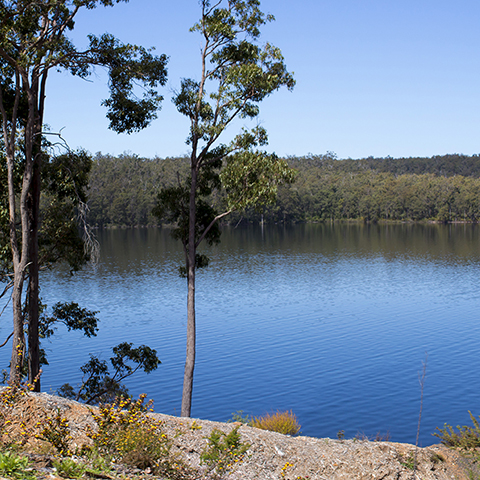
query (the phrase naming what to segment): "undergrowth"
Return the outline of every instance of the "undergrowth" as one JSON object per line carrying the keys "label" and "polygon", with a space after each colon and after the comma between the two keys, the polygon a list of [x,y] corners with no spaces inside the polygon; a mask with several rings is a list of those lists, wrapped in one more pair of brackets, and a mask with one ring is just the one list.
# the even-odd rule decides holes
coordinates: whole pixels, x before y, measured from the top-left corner
{"label": "undergrowth", "polygon": [[469,426],[457,426],[455,430],[451,425],[445,424],[443,429],[437,427],[438,432],[434,433],[435,436],[441,439],[441,443],[448,446],[472,451],[480,447],[480,423],[469,410],[469,414],[473,424],[473,427]]}
{"label": "undergrowth", "polygon": [[208,439],[208,445],[203,451],[200,457],[201,463],[207,466],[208,474],[214,479],[218,479],[222,478],[234,469],[238,463],[242,462],[247,451],[250,446],[248,443],[242,443],[240,437],[237,426],[230,433],[226,434],[218,429],[214,429]]}
{"label": "undergrowth", "polygon": [[4,453],[0,453],[0,475],[4,476],[11,479],[28,480],[36,478],[30,468],[29,461],[27,458],[14,453],[9,451]]}
{"label": "undergrowth", "polygon": [[296,415],[291,411],[279,411],[270,414],[266,414],[260,417],[254,417],[251,422],[252,426],[260,429],[267,430],[289,435],[295,435],[299,433],[301,426],[298,422]]}
{"label": "undergrowth", "polygon": [[178,455],[172,452],[172,442],[162,430],[162,422],[154,419],[146,413],[151,410],[152,401],[145,404],[146,395],[142,394],[137,401],[127,398],[122,398],[110,404],[101,405],[97,414],[91,413],[97,425],[97,431],[90,430],[86,433],[93,441],[94,447],[99,454],[109,459],[114,459],[127,465],[144,470],[147,469],[157,475],[162,475],[173,480],[180,480],[194,478],[192,473]]}
{"label": "undergrowth", "polygon": [[6,449],[13,447],[19,447],[24,445],[33,434],[31,430],[26,424],[22,422],[14,427],[16,418],[14,412],[15,407],[29,392],[34,390],[34,384],[24,382],[19,384],[10,384],[1,390],[0,395],[0,446]]}

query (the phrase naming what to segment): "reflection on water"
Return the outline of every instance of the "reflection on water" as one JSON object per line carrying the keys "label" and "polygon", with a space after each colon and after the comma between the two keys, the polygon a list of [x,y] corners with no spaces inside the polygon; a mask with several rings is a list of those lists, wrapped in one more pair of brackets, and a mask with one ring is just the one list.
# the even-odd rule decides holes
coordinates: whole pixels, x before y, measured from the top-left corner
{"label": "reflection on water", "polygon": [[[444,423],[467,424],[469,408],[476,414],[479,362],[479,228],[469,225],[352,225],[316,225],[224,228],[221,245],[206,249],[212,260],[210,268],[199,273],[197,283],[198,344],[192,415],[215,420],[226,420],[237,410],[256,415],[276,409],[292,409],[299,417],[304,435],[335,437],[340,429],[349,436],[390,432],[393,441],[415,442],[420,396],[417,374],[428,351],[428,361],[421,435],[422,445],[436,443],[431,433]],[[146,391],[155,401],[157,411],[179,414],[185,349],[186,283],[176,273],[182,261],[182,250],[165,229],[99,231],[102,252],[100,264],[72,277],[63,268],[42,275],[42,297],[49,306],[58,301],[73,301],[100,312],[101,328],[98,337],[90,339],[59,329],[54,339],[46,345],[50,365],[45,368],[43,388],[54,391],[64,382],[80,382],[79,367],[88,360],[89,352],[108,360],[110,347],[124,340],[157,348],[162,364],[156,372],[133,379],[128,384],[134,396]],[[4,337],[12,321],[3,314],[0,334]],[[0,351],[2,364],[7,366],[11,345]]]}

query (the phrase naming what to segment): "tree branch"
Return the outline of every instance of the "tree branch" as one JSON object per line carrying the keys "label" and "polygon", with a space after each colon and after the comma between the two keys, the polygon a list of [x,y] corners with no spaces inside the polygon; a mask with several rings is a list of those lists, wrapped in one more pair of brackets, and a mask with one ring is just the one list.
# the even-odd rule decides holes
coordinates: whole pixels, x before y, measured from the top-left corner
{"label": "tree branch", "polygon": [[195,244],[195,248],[197,248],[211,229],[215,224],[217,221],[233,212],[233,208],[228,211],[223,213],[216,216],[207,227],[202,234]]}
{"label": "tree branch", "polygon": [[14,334],[14,332],[12,332],[7,338],[0,346],[0,348],[4,347],[10,339]]}

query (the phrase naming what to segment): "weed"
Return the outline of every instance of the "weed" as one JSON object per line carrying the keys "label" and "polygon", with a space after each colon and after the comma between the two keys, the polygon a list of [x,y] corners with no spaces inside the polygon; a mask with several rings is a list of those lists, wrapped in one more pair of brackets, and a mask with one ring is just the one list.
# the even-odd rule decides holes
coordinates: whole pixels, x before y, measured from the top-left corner
{"label": "weed", "polygon": [[390,437],[390,432],[388,431],[384,434],[382,434],[379,430],[375,435],[370,437],[363,432],[357,432],[357,433],[353,439],[353,440],[358,441],[362,441],[385,442],[390,440],[391,436]]}
{"label": "weed", "polygon": [[415,454],[411,453],[409,453],[409,455],[405,457],[401,456],[400,457],[400,464],[407,468],[411,470],[415,470],[416,466],[416,461]]}
{"label": "weed", "polygon": [[479,475],[476,471],[470,469],[467,471],[468,479],[469,480],[479,480],[480,476]]}
{"label": "weed", "polygon": [[29,462],[27,458],[8,451],[5,453],[0,453],[0,474],[8,478],[15,479],[23,479],[21,480],[33,479],[35,478],[34,474],[29,470]]}
{"label": "weed", "polygon": [[480,447],[480,426],[479,422],[469,410],[469,414],[473,424],[473,427],[469,426],[457,426],[457,432],[452,426],[445,424],[443,429],[435,428],[441,433],[434,433],[433,435],[441,439],[441,443],[450,447],[460,448],[466,450],[473,450]]}
{"label": "weed", "polygon": [[435,452],[433,453],[432,453],[430,457],[430,461],[435,464],[445,462],[445,458],[440,454]]}
{"label": "weed", "polygon": [[[59,410],[58,408],[56,414],[52,417],[49,416],[45,421],[42,429],[39,434],[35,435],[36,438],[46,441],[54,447],[60,455],[68,455],[71,453],[69,449],[69,441],[71,438],[69,431],[69,425],[67,420],[61,416],[60,408]],[[37,423],[37,427],[41,427],[41,422]]]}
{"label": "weed", "polygon": [[201,463],[206,465],[210,474],[216,479],[220,479],[229,472],[234,469],[237,464],[242,461],[248,448],[250,448],[250,444],[241,442],[240,435],[238,431],[238,426],[230,431],[230,433],[226,434],[218,429],[214,429],[208,439],[208,444],[200,455]]}
{"label": "weed", "polygon": [[341,440],[345,439],[345,431],[343,430],[339,430],[337,433],[337,437],[340,441]]}
{"label": "weed", "polygon": [[62,458],[64,459],[54,461],[53,464],[59,476],[70,479],[77,479],[82,477],[86,470],[84,466],[76,462],[70,458]]}
{"label": "weed", "polygon": [[298,422],[295,414],[291,411],[282,411],[284,412],[277,411],[276,413],[268,414],[261,417],[254,417],[251,424],[254,427],[262,429],[290,435],[295,435],[299,433],[301,426]]}
{"label": "weed", "polygon": [[229,423],[233,422],[237,422],[251,426],[252,422],[252,419],[248,414],[246,415],[243,414],[243,410],[238,410],[237,412],[233,413],[232,414],[232,418],[228,421]]}
{"label": "weed", "polygon": [[86,461],[88,463],[85,467],[86,474],[91,474],[95,477],[101,477],[102,473],[104,475],[111,472],[111,467],[110,463],[107,459],[100,455],[97,449],[93,447],[87,447],[83,446],[81,451],[79,453]]}
{"label": "weed", "polygon": [[288,462],[282,467],[281,471],[281,475],[282,479],[286,477],[285,476],[287,472],[288,468],[293,467],[294,467],[294,465]]}
{"label": "weed", "polygon": [[191,472],[186,468],[181,460],[171,450],[172,442],[162,431],[162,422],[156,420],[146,414],[151,406],[151,402],[144,404],[146,395],[142,394],[138,400],[127,399],[121,398],[111,404],[101,405],[98,414],[92,414],[98,428],[96,432],[90,430],[86,433],[94,441],[94,446],[98,454],[121,461],[127,465],[142,469],[149,469],[157,475],[162,475],[172,479],[185,479],[190,478]]}
{"label": "weed", "polygon": [[202,426],[198,424],[197,423],[195,419],[190,426],[189,428],[193,431],[202,429]]}

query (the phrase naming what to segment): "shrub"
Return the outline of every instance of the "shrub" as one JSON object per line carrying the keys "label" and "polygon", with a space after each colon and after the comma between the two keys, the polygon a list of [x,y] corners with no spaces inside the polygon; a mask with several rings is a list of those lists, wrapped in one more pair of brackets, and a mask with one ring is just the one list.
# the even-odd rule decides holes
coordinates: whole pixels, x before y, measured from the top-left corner
{"label": "shrub", "polygon": [[70,434],[68,421],[60,415],[62,414],[58,408],[56,413],[53,417],[49,417],[43,422],[36,423],[38,427],[43,426],[39,434],[34,436],[39,439],[50,443],[57,451],[61,455],[68,455],[72,452],[69,451],[69,441],[72,438]]}
{"label": "shrub", "polygon": [[473,450],[480,447],[480,426],[479,422],[469,410],[469,414],[473,424],[473,427],[469,426],[457,426],[457,432],[452,426],[445,424],[443,429],[435,428],[441,433],[434,433],[433,435],[441,439],[441,443],[450,447],[458,447],[467,450]]}
{"label": "shrub", "polygon": [[148,415],[152,402],[144,403],[146,395],[142,394],[138,400],[134,401],[130,398],[117,400],[111,404],[101,405],[98,414],[92,414],[98,428],[96,432],[91,430],[86,433],[93,440],[95,449],[102,455],[113,458],[133,467],[144,469],[148,468],[157,475],[162,475],[172,479],[185,479],[192,478],[190,473],[178,457],[171,452],[172,441],[162,432],[162,422],[154,419]]}
{"label": "shrub", "polygon": [[259,417],[254,417],[251,422],[252,426],[260,429],[267,430],[289,435],[295,435],[299,433],[301,426],[298,422],[296,415],[291,411],[278,411],[275,413],[269,414]]}
{"label": "shrub", "polygon": [[214,429],[208,439],[208,444],[200,455],[201,463],[207,465],[210,474],[216,479],[228,474],[238,463],[242,461],[246,452],[250,446],[248,443],[242,443],[238,431],[238,426],[230,431],[230,433],[226,434],[218,429]]}

